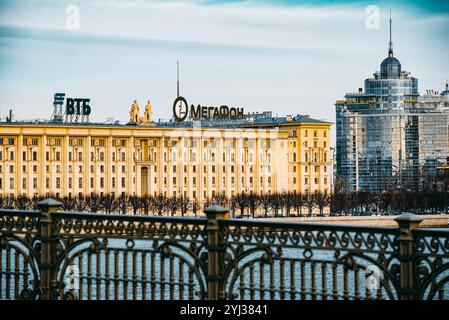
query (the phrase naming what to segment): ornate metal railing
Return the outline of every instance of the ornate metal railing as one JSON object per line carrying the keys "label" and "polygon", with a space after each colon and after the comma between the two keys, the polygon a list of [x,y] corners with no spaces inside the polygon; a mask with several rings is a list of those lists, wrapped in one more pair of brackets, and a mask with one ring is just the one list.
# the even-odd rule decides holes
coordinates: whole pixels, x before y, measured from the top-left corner
{"label": "ornate metal railing", "polygon": [[449,230],[418,228],[421,219],[406,213],[397,218],[398,227],[362,227],[324,224],[271,222],[225,219],[226,209],[214,205],[205,210],[206,218],[150,217],[59,212],[60,204],[51,198],[39,203],[39,211],[0,210],[0,299],[115,299],[158,299],[438,299],[448,299],[449,283]]}

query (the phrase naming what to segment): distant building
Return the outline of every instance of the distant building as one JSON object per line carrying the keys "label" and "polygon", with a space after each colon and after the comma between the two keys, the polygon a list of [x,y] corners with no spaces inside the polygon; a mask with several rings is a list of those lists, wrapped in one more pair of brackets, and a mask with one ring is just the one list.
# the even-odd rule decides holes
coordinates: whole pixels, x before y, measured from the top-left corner
{"label": "distant building", "polygon": [[402,69],[398,59],[394,57],[391,36],[391,18],[390,21],[390,38],[388,56],[382,61],[379,72],[375,72],[373,77],[365,80],[365,88],[353,93],[345,94],[345,100],[336,101],[336,174],[345,189],[355,191],[361,190],[380,191],[395,189],[414,189],[423,187],[423,182],[429,174],[435,173],[437,167],[449,165],[449,112],[448,87],[440,94],[431,90],[420,96],[418,90],[418,80]]}

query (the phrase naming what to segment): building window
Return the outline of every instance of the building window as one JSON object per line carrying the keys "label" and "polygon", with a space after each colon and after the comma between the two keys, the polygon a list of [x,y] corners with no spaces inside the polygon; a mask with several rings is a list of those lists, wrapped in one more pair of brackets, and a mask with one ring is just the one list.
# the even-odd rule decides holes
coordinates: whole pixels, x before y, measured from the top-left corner
{"label": "building window", "polygon": [[104,188],[104,177],[101,177],[100,180],[100,188]]}
{"label": "building window", "polygon": [[22,188],[25,189],[26,189],[26,178],[23,178],[23,179],[22,183],[23,181]]}
{"label": "building window", "polygon": [[121,187],[124,188],[126,187],[125,177],[122,177],[121,180]]}
{"label": "building window", "polygon": [[9,168],[9,172],[12,173],[14,173],[14,167],[12,164]]}
{"label": "building window", "polygon": [[32,157],[33,161],[37,161],[38,157],[37,158],[37,153],[35,150],[32,155]]}
{"label": "building window", "polygon": [[83,187],[82,184],[82,179],[80,176],[79,181],[79,188],[81,189]]}
{"label": "building window", "polygon": [[71,189],[72,187],[72,178],[69,178],[68,181],[68,188]]}
{"label": "building window", "polygon": [[60,151],[56,152],[56,161],[60,161],[60,152],[58,152]]}
{"label": "building window", "polygon": [[26,161],[26,153],[24,150],[23,155],[23,161]]}
{"label": "building window", "polygon": [[60,177],[56,178],[56,188],[59,189],[60,189],[60,178],[58,178]]}

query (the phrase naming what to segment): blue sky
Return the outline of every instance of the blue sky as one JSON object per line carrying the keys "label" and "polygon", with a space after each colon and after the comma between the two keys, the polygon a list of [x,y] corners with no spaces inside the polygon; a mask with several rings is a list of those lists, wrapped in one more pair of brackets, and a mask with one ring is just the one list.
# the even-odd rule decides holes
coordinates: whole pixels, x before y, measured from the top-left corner
{"label": "blue sky", "polygon": [[[52,97],[55,92],[66,92],[69,97],[91,97],[92,121],[104,121],[108,116],[126,122],[133,99],[137,99],[141,106],[149,99],[153,104],[154,118],[170,119],[172,102],[176,94],[176,60],[181,63],[181,93],[191,103],[209,105],[228,105],[244,107],[246,111],[272,110],[276,114],[308,114],[316,118],[335,121],[334,102],[348,92],[356,91],[363,86],[363,80],[379,69],[379,64],[387,54],[389,9],[392,8],[394,53],[405,69],[418,79],[421,93],[427,89],[442,90],[449,73],[449,1],[287,1],[210,1],[88,0],[54,1],[46,0],[22,1],[0,0],[0,117],[4,118],[11,106],[18,119],[50,118],[52,110]],[[80,11],[80,30],[66,30],[66,6],[76,4]],[[369,5],[376,5],[380,14],[379,29],[366,28]]]}

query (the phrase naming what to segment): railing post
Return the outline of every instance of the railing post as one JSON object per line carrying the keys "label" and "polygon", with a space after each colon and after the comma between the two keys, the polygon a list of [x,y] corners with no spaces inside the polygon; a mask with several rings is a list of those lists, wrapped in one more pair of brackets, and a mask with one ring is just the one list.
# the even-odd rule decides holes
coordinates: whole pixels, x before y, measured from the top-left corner
{"label": "railing post", "polygon": [[53,299],[53,286],[51,282],[52,260],[53,255],[52,252],[53,243],[52,230],[52,221],[53,223],[52,213],[56,212],[61,208],[61,203],[48,197],[47,199],[40,201],[37,205],[40,212],[40,217],[39,221],[40,225],[41,247],[40,254],[40,286],[41,292],[40,299],[45,300],[49,300]]}
{"label": "railing post", "polygon": [[221,283],[223,273],[222,248],[222,236],[218,220],[223,219],[229,212],[229,210],[218,205],[212,205],[204,210],[208,220],[207,225],[208,242],[207,245],[208,254],[207,275],[207,296],[208,300],[222,300],[226,298]]}
{"label": "railing post", "polygon": [[419,226],[419,225],[423,219],[416,215],[408,213],[404,213],[395,219],[399,226],[399,232],[400,232],[398,240],[399,244],[399,256],[398,258],[400,262],[400,291],[397,297],[402,300],[413,300],[415,297],[416,286],[415,281],[415,262],[416,264],[415,254],[414,239],[412,230]]}

